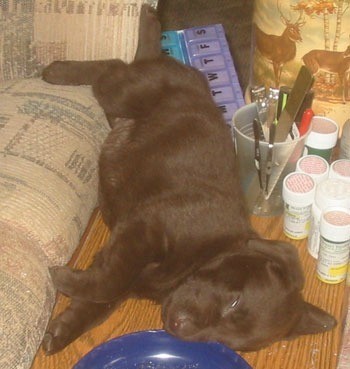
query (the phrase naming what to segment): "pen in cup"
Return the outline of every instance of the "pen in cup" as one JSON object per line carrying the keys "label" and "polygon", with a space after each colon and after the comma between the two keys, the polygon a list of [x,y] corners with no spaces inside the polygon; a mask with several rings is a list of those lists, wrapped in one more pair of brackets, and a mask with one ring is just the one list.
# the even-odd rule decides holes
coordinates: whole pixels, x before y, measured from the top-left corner
{"label": "pen in cup", "polygon": [[278,120],[286,104],[291,88],[286,86],[281,86],[279,92],[277,105],[276,116],[277,120]]}
{"label": "pen in cup", "polygon": [[263,187],[262,182],[261,167],[261,163],[260,144],[261,130],[261,126],[256,117],[253,121],[253,127],[255,144],[254,149],[255,147],[254,159],[255,163],[255,167],[257,171],[259,180],[259,185],[261,190]]}
{"label": "pen in cup", "polygon": [[269,181],[271,176],[272,170],[273,150],[275,138],[276,128],[276,123],[272,123],[270,127],[269,134],[269,138],[268,149],[266,165],[265,176],[265,195],[269,194],[268,193],[268,189]]}

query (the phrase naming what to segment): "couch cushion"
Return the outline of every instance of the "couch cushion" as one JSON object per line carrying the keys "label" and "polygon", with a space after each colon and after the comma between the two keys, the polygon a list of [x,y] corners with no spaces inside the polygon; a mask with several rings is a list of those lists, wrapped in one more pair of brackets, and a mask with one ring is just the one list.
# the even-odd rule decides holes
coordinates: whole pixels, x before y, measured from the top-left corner
{"label": "couch cushion", "polygon": [[14,0],[0,1],[0,81],[25,77],[36,77],[42,68],[54,60],[64,60],[68,59],[81,60],[91,60],[111,58],[120,58],[130,62],[134,55],[138,31],[137,26],[141,4],[146,2],[156,7],[157,0],[73,0],[66,1]]}
{"label": "couch cushion", "polygon": [[92,95],[90,86],[72,87],[50,85],[37,78],[29,79],[17,79],[21,77],[33,77],[39,74],[43,66],[56,59],[94,59],[120,57],[127,61],[132,59],[137,41],[138,20],[141,4],[145,2],[156,4],[156,0],[71,0],[67,1],[10,0],[0,3],[0,80],[11,80],[0,84],[0,302],[0,369],[28,369],[41,342],[54,302],[55,296],[47,266],[67,263],[76,247],[97,201],[97,164],[100,147],[109,130],[105,115]]}
{"label": "couch cushion", "polygon": [[39,79],[24,79],[2,83],[0,89],[0,279],[0,368],[12,369],[29,368],[45,330],[55,298],[54,291],[48,272],[48,265],[66,264],[76,247],[97,201],[97,163],[101,144],[110,130],[104,114],[94,98],[89,87],[71,87],[50,85]]}
{"label": "couch cushion", "polygon": [[[260,42],[253,42],[252,85],[264,85],[268,87],[278,87],[284,85],[292,87],[302,65],[306,66],[314,74],[315,80],[313,86],[314,98],[312,104],[312,109],[316,115],[326,116],[336,121],[340,129],[349,118],[350,114],[349,92],[336,71],[341,69],[334,60],[342,51],[344,58],[349,44],[349,34],[350,12],[345,10],[345,2],[339,2],[339,6],[334,7],[335,2],[320,2],[325,7],[320,10],[318,1],[296,2],[295,7],[290,0],[255,0],[253,21],[255,25],[255,35],[260,34]],[[274,46],[271,54],[269,46],[272,41]],[[275,67],[280,63],[280,71]],[[273,42],[268,34],[274,36]],[[344,96],[347,100],[345,104]]]}
{"label": "couch cushion", "polygon": [[28,368],[37,349],[38,342],[40,342],[53,306],[55,295],[48,273],[46,265],[46,257],[28,233],[16,231],[9,225],[0,221],[0,232],[1,236],[0,247],[0,299],[1,303],[0,322],[0,368],[13,369]]}
{"label": "couch cushion", "polygon": [[67,262],[78,243],[97,200],[97,163],[100,147],[109,130],[103,111],[96,102],[89,87],[71,87],[50,85],[37,78],[3,83],[0,90],[2,108],[0,112],[0,187],[0,220],[10,225],[14,230],[28,233],[40,246],[46,256],[49,265],[63,264]]}

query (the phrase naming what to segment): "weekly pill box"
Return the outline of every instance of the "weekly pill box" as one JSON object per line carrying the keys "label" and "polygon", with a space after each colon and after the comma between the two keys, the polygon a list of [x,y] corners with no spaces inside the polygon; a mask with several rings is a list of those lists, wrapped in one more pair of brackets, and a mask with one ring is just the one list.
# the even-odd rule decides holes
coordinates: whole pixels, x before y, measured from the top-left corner
{"label": "weekly pill box", "polygon": [[168,55],[173,57],[185,64],[193,66],[202,72],[208,81],[211,91],[214,100],[222,112],[226,122],[231,125],[232,118],[235,111],[242,107],[245,103],[232,58],[228,46],[223,27],[221,24],[215,24],[202,27],[197,27],[175,31],[167,31],[162,33],[161,43],[163,52]]}

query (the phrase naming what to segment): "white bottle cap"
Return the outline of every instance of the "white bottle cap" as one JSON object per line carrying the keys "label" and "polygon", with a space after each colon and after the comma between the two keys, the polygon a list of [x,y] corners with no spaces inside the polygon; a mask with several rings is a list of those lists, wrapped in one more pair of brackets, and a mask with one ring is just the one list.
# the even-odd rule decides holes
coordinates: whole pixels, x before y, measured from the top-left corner
{"label": "white bottle cap", "polygon": [[350,210],[342,207],[332,207],[325,209],[321,216],[320,229],[321,236],[330,241],[338,242],[342,242],[346,241],[350,239]]}
{"label": "white bottle cap", "polygon": [[338,179],[326,179],[326,180],[318,184],[316,189],[315,200],[316,205],[322,210],[328,207],[335,206],[350,208],[350,184]]}
{"label": "white bottle cap", "polygon": [[323,116],[313,116],[311,123],[311,130],[305,141],[305,145],[314,148],[321,149],[330,149],[334,147],[337,143],[338,135],[339,128],[337,124],[334,120],[327,118]]}
{"label": "white bottle cap", "polygon": [[315,180],[316,184],[321,182],[327,178],[328,178],[329,166],[328,162],[323,158],[317,155],[307,155],[300,158],[297,163],[296,167],[296,171],[308,174]]}
{"label": "white bottle cap", "polygon": [[329,174],[329,178],[337,178],[345,181],[349,183],[350,183],[350,160],[346,159],[339,159],[341,160],[334,161],[331,165]]}
{"label": "white bottle cap", "polygon": [[305,206],[311,205],[314,201],[315,189],[316,187],[315,182],[311,176],[307,174],[298,172],[292,172],[285,177],[283,182],[283,186],[282,195],[285,202],[293,204],[299,204]]}

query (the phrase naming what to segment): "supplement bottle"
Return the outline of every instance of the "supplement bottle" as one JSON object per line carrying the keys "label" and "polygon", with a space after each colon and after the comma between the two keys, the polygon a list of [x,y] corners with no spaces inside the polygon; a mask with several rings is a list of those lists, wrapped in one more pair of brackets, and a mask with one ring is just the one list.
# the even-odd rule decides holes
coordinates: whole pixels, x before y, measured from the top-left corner
{"label": "supplement bottle", "polygon": [[346,279],[349,259],[350,239],[350,210],[345,208],[337,207],[332,208],[328,208],[322,213],[320,225],[320,235],[321,233],[319,255],[317,265],[317,275],[320,280],[324,282],[334,284],[342,282]]}
{"label": "supplement bottle", "polygon": [[315,200],[312,206],[311,226],[308,239],[308,251],[310,255],[317,259],[319,250],[320,238],[320,222],[322,211],[328,207],[336,206],[348,208],[350,209],[350,184],[338,179],[327,179],[317,185],[315,197]]}
{"label": "supplement bottle", "polygon": [[317,155],[307,155],[300,158],[297,163],[296,167],[296,171],[299,172],[305,173],[311,176],[317,184],[328,178],[329,169],[329,165],[327,161],[323,158]]}
{"label": "supplement bottle", "polygon": [[308,135],[305,142],[305,153],[311,155],[318,155],[324,158],[329,162],[331,158],[333,149],[336,145],[338,138],[338,134],[339,128],[336,122],[332,119],[321,116],[313,116],[311,123],[311,130]]}
{"label": "supplement bottle", "polygon": [[350,183],[350,160],[348,159],[340,159],[335,161],[331,164],[329,174],[329,178],[337,178],[347,182]]}
{"label": "supplement bottle", "polygon": [[344,124],[342,129],[342,133],[340,143],[340,147],[339,158],[344,159],[350,159],[350,119],[348,119]]}
{"label": "supplement bottle", "polygon": [[282,194],[284,202],[284,220],[283,229],[286,236],[292,239],[302,239],[308,236],[310,227],[311,209],[315,194],[315,189],[316,187],[315,182],[310,175],[304,173],[294,172],[284,177]]}

